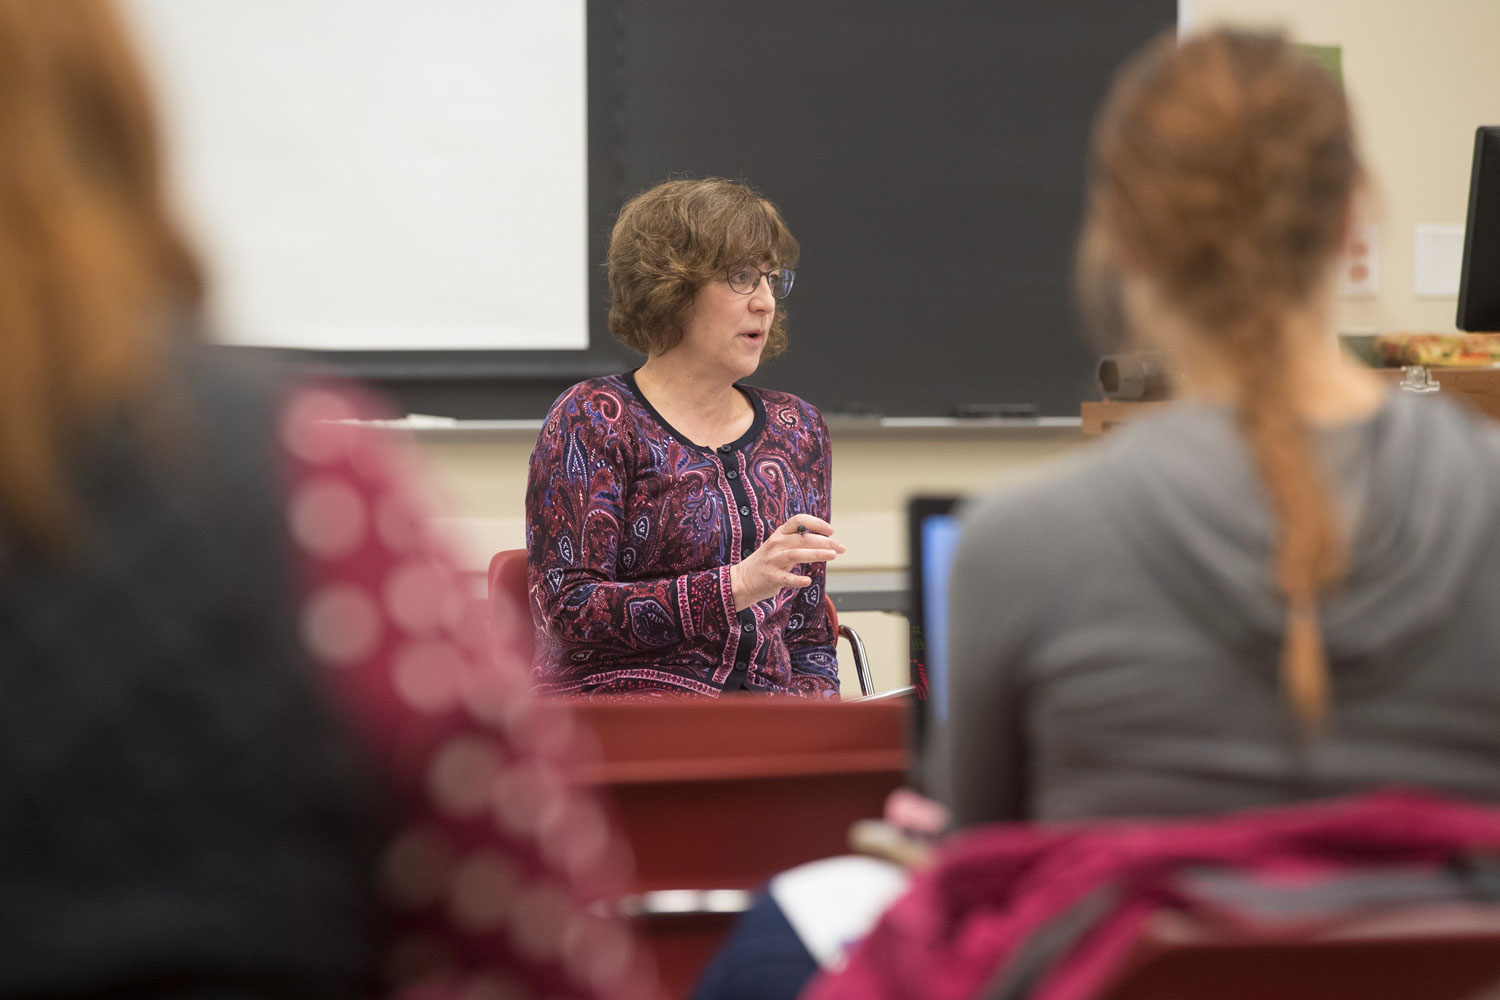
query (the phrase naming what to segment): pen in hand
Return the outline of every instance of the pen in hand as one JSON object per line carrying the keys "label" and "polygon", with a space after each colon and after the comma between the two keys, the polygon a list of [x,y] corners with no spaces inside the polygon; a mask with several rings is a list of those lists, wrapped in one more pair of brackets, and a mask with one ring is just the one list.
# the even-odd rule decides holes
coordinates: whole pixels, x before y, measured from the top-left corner
{"label": "pen in hand", "polygon": [[808,587],[813,583],[812,569],[814,565],[827,563],[845,551],[845,546],[834,538],[832,525],[814,515],[799,512],[781,525],[752,553],[728,567],[734,609],[737,613],[749,605],[774,596],[783,589]]}

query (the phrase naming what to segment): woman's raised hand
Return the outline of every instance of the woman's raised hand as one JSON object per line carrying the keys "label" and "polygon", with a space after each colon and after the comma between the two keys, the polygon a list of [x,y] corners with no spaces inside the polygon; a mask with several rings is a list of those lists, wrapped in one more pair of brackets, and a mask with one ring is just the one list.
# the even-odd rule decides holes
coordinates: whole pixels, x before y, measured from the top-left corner
{"label": "woman's raised hand", "polygon": [[736,612],[773,596],[785,587],[799,588],[811,585],[811,577],[795,572],[798,565],[830,561],[845,551],[845,546],[832,537],[832,526],[827,522],[809,514],[798,514],[776,529],[761,546],[729,571]]}

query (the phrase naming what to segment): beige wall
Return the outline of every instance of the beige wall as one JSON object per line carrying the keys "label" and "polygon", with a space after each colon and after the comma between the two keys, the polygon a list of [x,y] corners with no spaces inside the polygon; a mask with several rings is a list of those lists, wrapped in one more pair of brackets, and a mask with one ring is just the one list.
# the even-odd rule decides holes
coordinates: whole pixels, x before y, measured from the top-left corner
{"label": "beige wall", "polygon": [[[1412,288],[1412,228],[1419,223],[1463,223],[1474,127],[1500,123],[1500,61],[1492,53],[1500,32],[1500,0],[1193,0],[1184,4],[1186,17],[1199,25],[1227,18],[1284,24],[1298,41],[1342,45],[1345,80],[1359,118],[1367,159],[1379,185],[1382,286],[1377,299],[1341,303],[1341,321],[1345,329],[1446,330],[1453,328],[1454,299],[1418,300]],[[851,550],[834,571],[903,569],[905,498],[916,492],[972,491],[992,482],[1039,474],[1049,461],[1084,444],[1077,434],[1011,432],[897,433],[846,431],[835,433],[834,523]],[[471,568],[481,569],[492,550],[520,545],[525,466],[534,435],[520,432],[472,433],[433,432],[420,439],[455,510]],[[869,613],[846,617],[864,634],[876,661],[878,687],[887,688],[905,682],[906,622],[892,615]]]}
{"label": "beige wall", "polygon": [[1341,46],[1344,82],[1356,115],[1364,156],[1376,183],[1369,213],[1377,228],[1382,283],[1376,298],[1343,301],[1340,308],[1341,329],[1351,332],[1455,331],[1456,298],[1418,298],[1413,291],[1414,226],[1432,223],[1464,225],[1475,127],[1500,124],[1500,59],[1495,56],[1500,35],[1500,0],[1181,0],[1180,19],[1200,28],[1223,21],[1282,27],[1298,42]]}

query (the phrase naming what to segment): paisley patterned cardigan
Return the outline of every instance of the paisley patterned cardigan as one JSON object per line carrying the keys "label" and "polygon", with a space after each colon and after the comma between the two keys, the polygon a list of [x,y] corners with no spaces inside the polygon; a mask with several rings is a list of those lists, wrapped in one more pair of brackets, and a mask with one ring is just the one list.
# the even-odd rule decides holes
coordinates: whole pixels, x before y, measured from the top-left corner
{"label": "paisley patterned cardigan", "polygon": [[829,518],[831,465],[827,427],[816,409],[790,394],[742,386],[756,412],[752,425],[739,439],[713,450],[692,444],[661,418],[627,374],[584,381],[554,402],[531,456],[526,500],[529,595],[537,633],[534,677],[539,693],[688,694],[715,696],[740,689],[837,698],[837,665],[830,622],[823,608],[824,566],[811,567],[811,586],[789,590],[735,613],[728,568],[752,553],[774,530],[798,512]]}

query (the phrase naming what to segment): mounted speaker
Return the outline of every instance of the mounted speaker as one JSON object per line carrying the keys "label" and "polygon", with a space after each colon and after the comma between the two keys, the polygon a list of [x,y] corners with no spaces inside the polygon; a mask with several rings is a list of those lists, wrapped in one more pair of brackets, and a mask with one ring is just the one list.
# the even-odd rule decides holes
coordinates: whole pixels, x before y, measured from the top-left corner
{"label": "mounted speaker", "polygon": [[1096,370],[1096,382],[1103,397],[1109,400],[1136,401],[1153,401],[1167,398],[1169,386],[1163,356],[1148,352],[1138,352],[1106,355],[1100,358]]}

